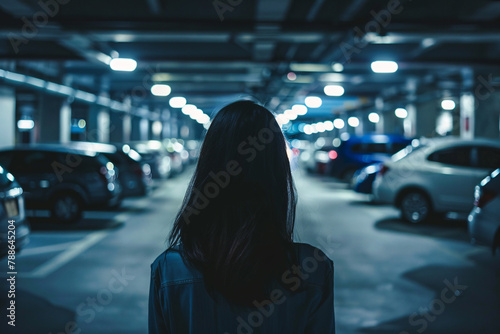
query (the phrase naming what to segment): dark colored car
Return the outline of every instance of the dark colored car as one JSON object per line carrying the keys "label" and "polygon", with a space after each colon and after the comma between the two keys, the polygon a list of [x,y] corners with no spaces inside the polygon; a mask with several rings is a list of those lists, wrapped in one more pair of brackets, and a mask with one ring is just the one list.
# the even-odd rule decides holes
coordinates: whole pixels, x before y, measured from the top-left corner
{"label": "dark colored car", "polygon": [[411,139],[398,135],[371,134],[360,136],[352,136],[348,139],[342,142],[334,151],[329,153],[329,160],[326,167],[326,174],[332,176],[348,181],[351,181],[354,174],[357,170],[371,164],[386,161],[394,154],[407,146],[411,143]]}
{"label": "dark colored car", "polygon": [[172,164],[171,166],[172,159],[167,151],[163,145],[160,141],[147,141],[143,142],[133,142],[127,145],[136,151],[141,155],[142,161],[146,163],[150,166],[153,179],[165,179],[171,176],[172,170]]}
{"label": "dark colored car", "polygon": [[117,146],[108,144],[87,142],[72,142],[70,146],[77,149],[83,149],[98,152],[105,156],[119,169],[118,179],[122,187],[122,197],[128,197],[143,196],[149,194],[152,188],[152,175],[150,165],[143,162],[140,154],[126,145],[121,145]]}
{"label": "dark colored car", "polygon": [[23,188],[27,209],[47,209],[51,211],[52,217],[61,222],[76,222],[81,216],[83,210],[101,207],[115,207],[121,202],[121,186],[117,178],[118,171],[110,161],[102,154],[91,151],[87,151],[72,149],[59,145],[38,144],[40,145],[23,145],[0,151],[0,163],[13,173],[18,182]]}
{"label": "dark colored car", "polygon": [[29,241],[30,229],[29,225],[25,218],[23,190],[16,181],[13,175],[0,166],[0,259],[9,254],[9,249],[14,248],[16,253]]}
{"label": "dark colored car", "polygon": [[355,191],[359,193],[372,194],[373,183],[375,179],[376,175],[381,169],[383,165],[382,163],[378,163],[369,165],[355,172],[352,182],[352,186]]}

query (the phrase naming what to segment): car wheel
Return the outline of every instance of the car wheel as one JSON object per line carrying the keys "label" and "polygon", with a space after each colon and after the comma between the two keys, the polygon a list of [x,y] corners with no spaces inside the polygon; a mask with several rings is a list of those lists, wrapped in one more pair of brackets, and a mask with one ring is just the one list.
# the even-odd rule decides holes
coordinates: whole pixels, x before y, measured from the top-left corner
{"label": "car wheel", "polygon": [[83,209],[82,206],[82,202],[78,196],[74,194],[68,193],[58,195],[53,199],[52,208],[52,217],[56,219],[57,221],[65,223],[75,222],[81,218]]}
{"label": "car wheel", "polygon": [[431,205],[429,200],[427,196],[421,192],[415,191],[410,191],[401,197],[400,205],[402,217],[405,220],[412,223],[419,223],[423,222],[429,218],[431,214]]}

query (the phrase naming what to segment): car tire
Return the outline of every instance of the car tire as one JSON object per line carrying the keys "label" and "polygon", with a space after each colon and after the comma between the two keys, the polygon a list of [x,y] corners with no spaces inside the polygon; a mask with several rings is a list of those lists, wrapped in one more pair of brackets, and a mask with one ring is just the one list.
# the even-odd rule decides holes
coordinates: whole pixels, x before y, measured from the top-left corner
{"label": "car tire", "polygon": [[63,193],[57,195],[53,198],[52,203],[51,213],[53,218],[62,223],[72,223],[77,221],[81,218],[83,210],[83,205],[82,201],[76,194],[68,193]]}
{"label": "car tire", "polygon": [[342,172],[341,176],[341,180],[350,184],[352,181],[353,177],[357,170],[358,169],[350,168]]}
{"label": "car tire", "polygon": [[420,191],[409,191],[402,195],[400,202],[400,208],[402,217],[405,221],[416,224],[424,222],[428,220],[432,213],[431,203],[427,195]]}

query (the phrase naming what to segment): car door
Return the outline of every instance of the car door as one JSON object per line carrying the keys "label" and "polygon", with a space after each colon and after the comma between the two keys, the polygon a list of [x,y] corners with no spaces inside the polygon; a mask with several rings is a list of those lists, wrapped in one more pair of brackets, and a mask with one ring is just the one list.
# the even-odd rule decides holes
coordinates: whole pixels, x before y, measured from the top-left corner
{"label": "car door", "polygon": [[55,175],[52,167],[52,163],[55,159],[55,153],[35,150],[20,150],[13,152],[12,160],[10,166],[11,169],[18,182],[23,188],[26,200],[28,203],[39,202],[44,202],[48,200],[48,194],[55,181]]}
{"label": "car door", "polygon": [[472,158],[475,147],[469,145],[467,146],[457,146],[449,148],[443,148],[432,153],[427,157],[428,163],[428,172],[429,184],[431,188],[431,195],[434,199],[436,208],[440,211],[469,212],[473,205],[473,196],[474,188],[484,175],[482,171],[475,167]]}

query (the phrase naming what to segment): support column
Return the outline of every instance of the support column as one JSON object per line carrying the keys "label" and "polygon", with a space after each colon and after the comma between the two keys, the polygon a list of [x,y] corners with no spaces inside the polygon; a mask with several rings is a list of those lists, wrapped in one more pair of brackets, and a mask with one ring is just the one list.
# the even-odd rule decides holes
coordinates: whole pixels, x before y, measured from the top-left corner
{"label": "support column", "polygon": [[500,138],[500,90],[492,85],[492,74],[484,74],[478,76],[476,86],[474,90],[475,102],[474,122],[470,125],[474,130],[476,138],[477,137],[495,138],[496,139]]}
{"label": "support column", "polygon": [[71,129],[71,107],[65,98],[58,97],[40,94],[40,95],[37,113],[37,121],[35,121],[35,127],[38,138],[37,142],[54,142],[65,143],[70,141]]}
{"label": "support column", "polygon": [[4,87],[0,87],[0,112],[2,116],[0,124],[0,146],[10,146],[15,144],[15,135],[17,127],[16,120],[16,101],[15,90],[11,88]]}
{"label": "support column", "polygon": [[384,106],[384,102],[383,98],[379,97],[377,97],[375,101],[376,112],[379,116],[379,122],[375,124],[375,129],[376,133],[383,133],[385,128],[384,124],[385,122],[385,116],[383,112]]}
{"label": "support column", "polygon": [[106,108],[98,105],[91,105],[89,109],[88,115],[87,136],[87,140],[95,142],[106,143],[110,142],[110,134],[116,129],[113,129],[117,126],[113,123],[111,123],[110,111]]}
{"label": "support column", "polygon": [[434,137],[436,134],[436,121],[437,117],[441,111],[440,103],[441,99],[433,98],[428,100],[420,102],[415,104],[416,108],[416,129],[415,133],[417,137],[425,136],[426,137]]}
{"label": "support column", "polygon": [[127,114],[119,113],[111,113],[110,116],[111,127],[110,132],[110,142],[117,143],[125,143],[130,141],[131,129],[131,116]]}

